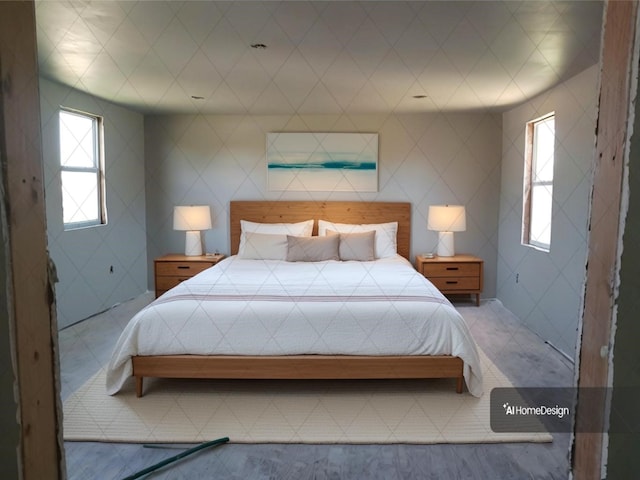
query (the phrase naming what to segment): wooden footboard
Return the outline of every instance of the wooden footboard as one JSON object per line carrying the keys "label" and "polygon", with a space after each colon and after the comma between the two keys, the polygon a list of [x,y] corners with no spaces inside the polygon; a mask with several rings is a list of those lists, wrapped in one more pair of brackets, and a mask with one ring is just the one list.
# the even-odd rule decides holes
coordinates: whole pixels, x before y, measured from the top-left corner
{"label": "wooden footboard", "polygon": [[463,362],[459,357],[447,356],[352,356],[341,355],[335,356],[311,355],[287,356],[220,356],[173,355],[169,356],[133,356],[133,375],[136,379],[136,395],[141,398],[143,391],[143,377],[226,379],[383,379],[406,378],[456,378],[456,392],[463,393]]}

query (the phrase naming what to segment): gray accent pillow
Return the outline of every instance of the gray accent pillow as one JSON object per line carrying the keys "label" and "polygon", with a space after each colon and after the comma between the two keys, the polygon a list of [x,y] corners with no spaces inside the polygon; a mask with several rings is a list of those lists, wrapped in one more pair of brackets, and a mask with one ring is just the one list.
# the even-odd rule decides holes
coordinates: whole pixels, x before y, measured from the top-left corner
{"label": "gray accent pillow", "polygon": [[287,238],[288,247],[286,260],[292,262],[302,261],[303,262],[316,262],[330,260],[339,260],[339,255],[338,251],[339,243],[339,237],[335,236],[331,237],[327,236],[323,237],[301,237],[288,235]]}
{"label": "gray accent pillow", "polygon": [[340,241],[339,246],[339,255],[341,260],[346,261],[373,261],[375,258],[374,252],[375,244],[375,230],[358,233],[339,233],[331,230],[327,230],[327,236],[339,236]]}

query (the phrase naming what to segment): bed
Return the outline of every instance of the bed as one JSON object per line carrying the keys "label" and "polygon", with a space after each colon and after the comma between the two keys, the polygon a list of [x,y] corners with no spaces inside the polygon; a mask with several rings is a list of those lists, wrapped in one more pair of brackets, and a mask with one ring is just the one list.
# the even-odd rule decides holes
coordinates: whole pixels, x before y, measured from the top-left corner
{"label": "bed", "polygon": [[[413,269],[409,261],[411,208],[409,203],[386,202],[241,201],[230,202],[230,227],[231,255],[213,267],[184,282],[155,300],[132,319],[118,341],[107,369],[107,392],[115,395],[133,375],[136,385],[136,395],[143,396],[143,378],[329,379],[454,378],[456,391],[462,393],[465,381],[470,394],[482,395],[482,377],[477,349],[464,320],[444,296],[427,280]],[[330,225],[395,224],[396,254],[369,261],[343,261],[334,259],[318,262],[294,262],[275,259],[255,259],[240,255],[242,222],[273,224],[304,222],[313,218],[313,236],[317,235],[322,220]]]}

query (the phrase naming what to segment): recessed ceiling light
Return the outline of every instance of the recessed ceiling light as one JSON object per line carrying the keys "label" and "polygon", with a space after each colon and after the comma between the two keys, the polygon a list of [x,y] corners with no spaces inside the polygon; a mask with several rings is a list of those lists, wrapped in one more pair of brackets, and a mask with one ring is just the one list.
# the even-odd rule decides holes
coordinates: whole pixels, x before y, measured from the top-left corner
{"label": "recessed ceiling light", "polygon": [[427,95],[421,94],[419,95],[413,95],[413,97],[411,98],[420,99],[427,98]]}
{"label": "recessed ceiling light", "polygon": [[204,100],[204,98],[205,97],[201,96],[192,95],[191,98],[195,100]]}
{"label": "recessed ceiling light", "polygon": [[266,49],[267,47],[268,46],[262,43],[256,43],[254,44],[250,44],[251,48],[258,49]]}

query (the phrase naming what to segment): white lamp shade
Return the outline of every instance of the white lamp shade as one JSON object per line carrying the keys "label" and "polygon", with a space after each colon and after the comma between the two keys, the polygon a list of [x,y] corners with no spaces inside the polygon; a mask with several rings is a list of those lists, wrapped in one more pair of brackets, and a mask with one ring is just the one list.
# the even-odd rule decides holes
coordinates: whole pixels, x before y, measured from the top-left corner
{"label": "white lamp shade", "polygon": [[466,220],[465,207],[458,205],[433,205],[429,207],[427,229],[439,232],[438,237],[437,255],[445,257],[454,256],[455,252],[454,236],[453,232],[457,232],[466,230]]}
{"label": "white lamp shade", "polygon": [[429,207],[427,229],[440,232],[457,232],[466,230],[466,220],[465,207],[460,205],[433,205]]}
{"label": "white lamp shade", "polygon": [[198,231],[210,229],[212,228],[210,207],[207,205],[203,206],[178,206],[174,207],[173,226],[173,230],[190,231]]}
{"label": "white lamp shade", "polygon": [[212,228],[210,206],[178,206],[174,207],[173,226],[174,230],[186,231],[185,246],[185,255],[190,256],[197,256],[202,255],[202,243],[200,231]]}

